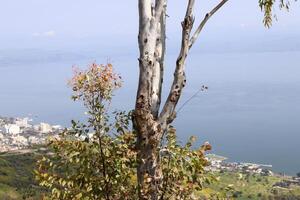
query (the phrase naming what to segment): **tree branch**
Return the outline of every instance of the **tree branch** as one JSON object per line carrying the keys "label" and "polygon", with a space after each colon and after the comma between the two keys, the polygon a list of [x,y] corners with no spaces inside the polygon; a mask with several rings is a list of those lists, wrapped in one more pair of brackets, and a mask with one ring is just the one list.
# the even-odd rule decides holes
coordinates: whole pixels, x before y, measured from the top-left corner
{"label": "tree branch", "polygon": [[210,17],[218,11],[228,0],[223,0],[207,14],[195,32],[192,37],[190,37],[194,22],[193,11],[195,0],[189,0],[184,20],[182,23],[182,40],[181,49],[178,57],[176,62],[176,66],[174,74],[174,78],[168,97],[161,113],[160,112],[159,120],[161,124],[165,127],[173,121],[176,117],[176,113],[175,109],[178,102],[182,93],[182,90],[185,86],[186,82],[185,71],[184,73],[185,68],[185,64],[186,58],[190,49],[194,43],[197,39],[201,31]]}
{"label": "tree branch", "polygon": [[[155,20],[154,14],[161,17],[161,13],[153,13],[154,8],[153,7],[152,0],[139,0],[139,35],[138,37],[140,53],[139,60],[140,71],[138,92],[137,93],[136,108],[142,108],[149,109],[151,106],[152,99],[153,78],[155,59],[155,55],[156,39],[158,35],[157,28],[159,25],[159,19]],[[166,0],[159,0],[164,1]]]}
{"label": "tree branch", "polygon": [[166,4],[166,0],[156,0],[155,5],[155,20],[158,21],[160,20],[163,10]]}
{"label": "tree branch", "polygon": [[212,16],[229,0],[222,0],[221,2],[208,13],[207,13],[202,21],[195,32],[190,40],[190,43],[189,48],[191,48],[199,36],[200,33],[207,22],[210,18]]}
{"label": "tree branch", "polygon": [[175,113],[175,108],[181,95],[182,90],[185,85],[186,80],[185,77],[184,67],[186,58],[189,50],[189,45],[190,35],[194,22],[193,11],[195,0],[189,0],[188,5],[186,11],[185,17],[182,23],[182,36],[181,49],[178,57],[176,62],[176,66],[174,74],[174,79],[167,99],[165,103],[162,111],[160,115],[159,119],[161,123],[165,127],[174,120],[176,114]]}
{"label": "tree branch", "polygon": [[152,97],[152,108],[151,108],[154,118],[158,117],[161,100],[162,87],[164,70],[164,64],[166,45],[166,9],[167,7],[166,0],[162,0],[164,3],[162,13],[160,17],[159,25],[158,27],[155,51],[154,55],[155,59],[153,69],[154,67],[153,76]]}

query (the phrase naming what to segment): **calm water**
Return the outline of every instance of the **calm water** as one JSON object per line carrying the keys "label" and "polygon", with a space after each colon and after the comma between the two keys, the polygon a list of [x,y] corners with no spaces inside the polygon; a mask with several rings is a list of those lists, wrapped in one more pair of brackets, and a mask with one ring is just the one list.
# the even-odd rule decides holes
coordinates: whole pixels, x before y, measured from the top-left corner
{"label": "calm water", "polygon": [[[209,140],[213,146],[214,152],[228,157],[232,160],[272,164],[275,171],[284,172],[294,174],[300,171],[300,60],[300,52],[280,52],[276,53],[208,54],[193,53],[187,65],[188,84],[181,102],[182,103],[191,96],[203,85],[207,85],[209,90],[201,93],[195,98],[179,113],[175,123],[182,141],[190,135],[197,135],[199,144]],[[83,66],[91,61],[106,62],[108,57],[104,54],[98,53],[91,55],[86,52],[76,54],[61,52],[42,52],[34,50],[25,53],[17,52],[2,53],[0,57],[0,116],[32,116],[36,122],[43,121],[68,126],[70,119],[81,119],[84,111],[81,106],[70,100],[70,90],[66,84],[72,73],[72,65]],[[124,78],[124,88],[117,92],[113,103],[114,107],[128,110],[133,108],[138,75],[137,66],[137,56],[133,54],[114,56],[110,61],[115,65],[116,69]],[[175,57],[171,55],[167,61],[166,76],[172,77],[173,61]],[[171,80],[166,78],[165,93]]]}

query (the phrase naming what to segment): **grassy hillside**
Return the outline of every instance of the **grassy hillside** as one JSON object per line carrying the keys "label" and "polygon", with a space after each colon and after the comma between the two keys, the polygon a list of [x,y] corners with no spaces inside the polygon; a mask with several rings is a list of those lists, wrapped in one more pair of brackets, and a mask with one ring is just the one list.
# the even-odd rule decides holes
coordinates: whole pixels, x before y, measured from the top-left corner
{"label": "grassy hillside", "polygon": [[[272,187],[275,183],[280,182],[285,179],[283,177],[275,176],[248,175],[234,172],[224,172],[222,173],[215,173],[217,180],[209,185],[206,185],[204,190],[199,194],[201,199],[238,199],[243,200],[277,199],[281,200],[288,199],[295,200],[300,199],[300,186],[292,186],[286,189],[287,188]],[[4,153],[0,154],[0,200],[17,200],[21,199],[34,200],[41,199],[41,193],[45,192],[38,185],[35,181],[33,171],[36,160],[40,155],[36,150],[35,152],[19,153]]]}
{"label": "grassy hillside", "polygon": [[[0,156],[0,200],[9,199],[39,199],[39,191],[42,189],[35,183],[33,171],[36,159],[39,154],[33,153],[27,153],[23,154],[17,153],[2,153]],[[34,196],[35,198],[30,198]]]}
{"label": "grassy hillside", "polygon": [[216,178],[217,176],[217,181],[209,185],[207,185],[200,195],[204,198],[210,199],[215,196],[218,196],[226,199],[253,200],[258,199],[256,200],[264,199],[268,200],[276,199],[281,200],[288,199],[295,200],[300,199],[300,186],[291,186],[288,188],[274,187],[274,184],[290,178],[285,178],[277,176],[266,176],[251,174],[245,174],[234,172],[224,172],[222,173],[215,173]]}

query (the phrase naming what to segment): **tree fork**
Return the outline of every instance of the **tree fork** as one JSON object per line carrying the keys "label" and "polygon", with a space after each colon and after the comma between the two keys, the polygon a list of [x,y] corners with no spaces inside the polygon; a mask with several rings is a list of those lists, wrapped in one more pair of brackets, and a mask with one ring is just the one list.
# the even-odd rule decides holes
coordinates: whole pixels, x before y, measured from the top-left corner
{"label": "tree fork", "polygon": [[163,178],[159,162],[160,158],[159,151],[161,140],[169,125],[176,117],[175,109],[186,83],[185,68],[185,62],[189,51],[199,34],[210,17],[229,0],[222,0],[212,11],[208,13],[198,27],[191,38],[191,33],[194,23],[193,11],[195,0],[188,0],[186,12],[182,25],[182,33],[181,48],[176,63],[173,82],[167,99],[161,112],[159,112],[161,104],[161,98],[163,79],[165,50],[166,46],[165,42],[166,18],[166,14],[167,0],[138,0],[139,4],[139,34],[138,38],[140,54],[139,61],[139,81],[137,93],[135,109],[133,113],[133,124],[134,128],[137,133],[137,156],[138,162],[137,171],[137,175],[139,191],[139,199],[147,199],[156,200],[160,198],[161,185]]}

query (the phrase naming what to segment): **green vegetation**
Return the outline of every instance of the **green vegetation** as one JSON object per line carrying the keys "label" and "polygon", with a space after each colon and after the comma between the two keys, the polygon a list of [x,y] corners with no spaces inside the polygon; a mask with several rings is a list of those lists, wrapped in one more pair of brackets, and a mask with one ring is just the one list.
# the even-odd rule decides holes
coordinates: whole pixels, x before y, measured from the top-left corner
{"label": "green vegetation", "polygon": [[253,200],[268,199],[300,199],[300,186],[292,186],[288,188],[273,187],[274,184],[282,181],[287,178],[276,176],[265,176],[253,174],[245,174],[234,172],[224,172],[222,173],[217,173],[213,174],[217,177],[217,181],[205,186],[205,190],[201,191],[200,195],[209,199],[210,197],[218,195],[220,197],[225,198],[245,200],[249,199]]}
{"label": "green vegetation", "polygon": [[[48,199],[72,199],[97,200],[101,199],[128,200],[140,199],[138,193],[150,194],[154,192],[162,199],[189,199],[197,192],[202,190],[203,182],[210,180],[204,173],[204,168],[208,163],[204,156],[205,152],[212,147],[207,143],[198,148],[191,147],[195,139],[193,136],[185,145],[180,145],[177,141],[175,129],[170,126],[166,132],[159,148],[155,154],[157,155],[156,166],[160,168],[161,179],[151,175],[151,167],[144,177],[147,187],[139,188],[138,185],[139,163],[145,161],[137,159],[139,153],[136,148],[140,145],[145,145],[146,139],[137,137],[135,131],[130,130],[131,115],[124,112],[110,112],[109,107],[114,90],[121,86],[121,81],[119,76],[113,72],[112,65],[98,65],[93,63],[86,71],[77,70],[69,84],[73,90],[73,99],[81,101],[86,108],[87,119],[85,123],[72,121],[73,126],[69,129],[64,130],[60,137],[51,139],[48,146],[52,154],[43,156],[37,163],[36,176],[41,186],[49,188]],[[152,188],[153,179],[155,179],[156,187]],[[141,199],[151,199],[147,195]],[[147,151],[147,155],[151,155],[151,152]]]}
{"label": "green vegetation", "polygon": [[[198,194],[204,199],[216,199],[217,195],[221,199],[227,197],[227,199],[237,199],[241,200],[258,199],[256,200],[265,199],[300,199],[300,187],[293,186],[288,189],[276,187],[278,188],[271,187],[276,183],[281,181],[285,178],[274,176],[248,175],[234,172],[214,173],[218,180],[209,184],[205,184],[204,189]],[[14,154],[4,153],[0,155],[0,200],[20,200],[24,199],[29,200],[36,200],[41,199],[41,193],[47,192],[40,187],[39,188],[34,179],[34,175],[32,171],[35,165],[37,159],[41,155],[38,153],[30,153],[22,154],[18,153]]]}
{"label": "green vegetation", "polygon": [[1,153],[0,156],[0,199],[3,200],[8,199],[6,200],[21,199],[41,199],[39,194],[43,191],[34,180],[34,175],[33,171],[38,155],[37,153]]}

